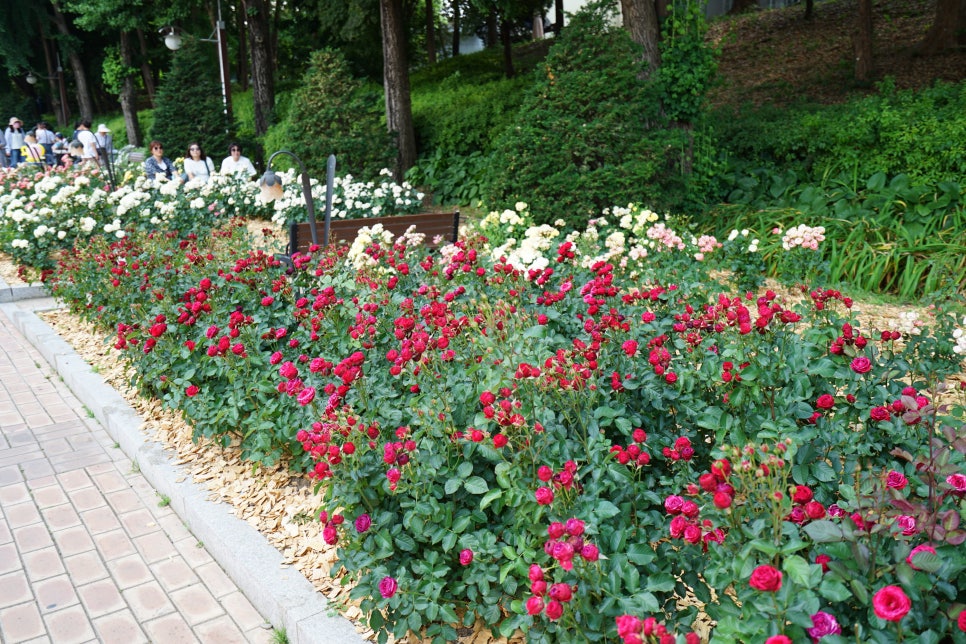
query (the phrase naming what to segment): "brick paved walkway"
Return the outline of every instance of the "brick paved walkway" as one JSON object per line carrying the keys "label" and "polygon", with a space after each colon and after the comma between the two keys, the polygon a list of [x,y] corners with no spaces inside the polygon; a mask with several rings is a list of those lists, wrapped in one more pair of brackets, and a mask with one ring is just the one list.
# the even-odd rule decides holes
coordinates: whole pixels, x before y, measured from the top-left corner
{"label": "brick paved walkway", "polygon": [[103,430],[37,352],[0,311],[0,642],[106,643],[272,642],[272,630],[218,565]]}

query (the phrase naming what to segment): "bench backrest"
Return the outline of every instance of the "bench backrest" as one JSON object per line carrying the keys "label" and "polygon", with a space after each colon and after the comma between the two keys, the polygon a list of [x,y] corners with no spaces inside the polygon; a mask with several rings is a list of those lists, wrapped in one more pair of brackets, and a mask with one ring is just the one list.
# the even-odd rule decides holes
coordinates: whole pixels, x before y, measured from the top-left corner
{"label": "bench backrest", "polygon": [[[425,241],[426,245],[434,245],[435,238],[440,237],[445,244],[457,241],[460,215],[459,211],[445,213],[436,213],[356,219],[340,219],[330,221],[330,243],[339,241],[352,242],[362,227],[372,227],[379,223],[396,237],[405,233],[411,226],[415,226],[415,231],[426,235]],[[312,243],[310,223],[306,222],[290,224],[289,253],[307,252]],[[317,222],[317,235],[321,245],[323,237],[323,222]]]}

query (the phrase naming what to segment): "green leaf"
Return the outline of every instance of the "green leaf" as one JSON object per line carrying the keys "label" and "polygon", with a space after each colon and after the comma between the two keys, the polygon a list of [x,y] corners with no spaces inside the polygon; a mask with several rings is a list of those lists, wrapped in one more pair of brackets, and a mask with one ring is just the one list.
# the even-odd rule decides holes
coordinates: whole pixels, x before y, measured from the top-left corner
{"label": "green leaf", "polygon": [[841,582],[828,579],[823,579],[818,588],[819,594],[826,599],[833,602],[842,602],[851,598],[852,594],[846,586]]}
{"label": "green leaf", "polygon": [[471,462],[467,462],[463,461],[457,468],[457,476],[464,479],[468,477],[472,474],[473,470],[473,465]]}
{"label": "green leaf", "polygon": [[481,477],[477,476],[473,476],[465,480],[463,485],[467,492],[474,494],[485,494],[489,489],[487,482]]}
{"label": "green leaf", "polygon": [[807,587],[809,586],[810,565],[807,560],[797,555],[791,555],[786,557],[782,564],[782,568],[795,583]]}
{"label": "green leaf", "polygon": [[815,543],[825,543],[838,542],[843,540],[844,534],[841,527],[829,520],[818,520],[810,523],[803,527],[804,530]]}
{"label": "green leaf", "polygon": [[447,480],[444,487],[444,491],[446,495],[451,495],[458,491],[464,482],[460,478],[454,477]]}
{"label": "green leaf", "polygon": [[503,490],[499,489],[494,489],[488,491],[483,497],[480,502],[480,509],[482,510],[489,506],[494,500],[501,498],[503,494]]}
{"label": "green leaf", "polygon": [[401,533],[395,537],[396,546],[400,549],[407,552],[412,552],[416,550],[416,544],[414,538],[406,533]]}
{"label": "green leaf", "polygon": [[655,551],[646,543],[634,543],[629,545],[627,552],[627,556],[628,560],[637,565],[646,565],[650,563],[655,559],[656,555]]}
{"label": "green leaf", "polygon": [[619,508],[609,501],[600,501],[595,508],[593,513],[599,520],[604,521],[620,514]]}
{"label": "green leaf", "polygon": [[653,574],[648,576],[645,588],[649,591],[656,592],[671,592],[675,587],[676,583],[674,579],[670,574],[661,573],[659,574]]}

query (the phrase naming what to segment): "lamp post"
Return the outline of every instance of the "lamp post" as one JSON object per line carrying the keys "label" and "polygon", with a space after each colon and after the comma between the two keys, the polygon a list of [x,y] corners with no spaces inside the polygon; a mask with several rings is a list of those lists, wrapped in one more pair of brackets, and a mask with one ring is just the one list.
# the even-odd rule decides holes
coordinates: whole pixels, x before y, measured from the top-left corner
{"label": "lamp post", "polygon": [[[316,227],[315,208],[314,200],[311,191],[310,179],[303,163],[298,156],[288,150],[280,150],[275,152],[270,156],[266,165],[266,171],[260,180],[263,196],[269,200],[273,200],[281,195],[282,189],[281,177],[272,171],[272,164],[275,158],[282,154],[289,156],[297,163],[301,172],[303,196],[306,203],[312,241],[315,246],[319,244]],[[330,155],[327,160],[326,194],[325,201],[323,236],[323,246],[328,246],[329,242],[330,223],[335,164],[336,160],[334,155]]]}
{"label": "lamp post", "polygon": [[[230,79],[228,65],[227,43],[225,37],[225,24],[222,18],[221,5],[221,0],[217,0],[217,22],[211,35],[207,38],[199,39],[203,42],[217,43],[218,51],[222,96],[226,114],[230,121],[232,114]],[[177,28],[170,26],[158,30],[164,37],[165,46],[172,51],[179,50],[184,41]]]}

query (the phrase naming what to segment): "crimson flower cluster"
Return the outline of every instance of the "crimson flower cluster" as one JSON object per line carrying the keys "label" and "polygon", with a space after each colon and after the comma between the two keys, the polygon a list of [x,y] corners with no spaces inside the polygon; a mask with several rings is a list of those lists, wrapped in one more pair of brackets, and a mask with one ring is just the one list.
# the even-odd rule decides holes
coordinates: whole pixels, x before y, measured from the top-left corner
{"label": "crimson flower cluster", "polygon": [[824,518],[827,513],[825,506],[813,499],[813,491],[808,486],[802,485],[797,485],[792,488],[791,493],[791,498],[794,505],[785,519],[798,525],[802,525],[811,520],[818,520]]}
{"label": "crimson flower cluster", "polygon": [[537,503],[541,505],[548,505],[552,503],[554,499],[554,489],[558,489],[568,490],[572,489],[575,483],[577,469],[577,465],[573,460],[568,460],[559,472],[554,472],[549,466],[545,465],[540,466],[537,471],[538,479],[544,483],[552,483],[553,487],[541,486],[536,490],[535,495]]}
{"label": "crimson flower cluster", "polygon": [[[576,518],[570,518],[565,523],[553,522],[548,527],[548,539],[544,545],[544,551],[565,570],[572,570],[575,558],[580,558],[588,562],[596,562],[600,555],[597,546],[584,539],[585,525],[583,521]],[[565,604],[571,601],[575,588],[566,583],[558,583],[548,584],[543,568],[537,564],[531,564],[528,575],[532,596],[526,601],[526,609],[529,615],[535,616],[545,613],[548,619],[555,622],[562,616]]]}
{"label": "crimson flower cluster", "polygon": [[647,440],[647,434],[642,428],[635,428],[632,433],[633,443],[625,447],[618,445],[614,445],[610,448],[610,452],[614,455],[618,462],[634,469],[643,467],[649,464],[651,459],[650,454],[643,449]]}
{"label": "crimson flower cluster", "polygon": [[[618,634],[623,644],[674,644],[678,641],[676,635],[668,630],[664,624],[649,616],[642,619],[632,615],[625,614],[615,618]],[[687,632],[685,636],[685,644],[699,644],[701,640],[695,632]]]}
{"label": "crimson flower cluster", "polygon": [[[701,542],[703,549],[707,548],[708,543],[723,543],[726,534],[723,529],[714,527],[709,519],[699,520],[701,508],[696,501],[676,495],[669,495],[664,502],[665,511],[672,517],[669,527],[669,534],[674,539],[681,539],[690,544],[695,545]],[[698,497],[703,494],[710,495],[713,505],[720,509],[726,509],[731,506],[735,492],[733,487],[729,482],[731,471],[731,463],[726,459],[721,459],[714,462],[709,471],[701,475],[697,484],[690,483],[686,491],[689,496]]]}

